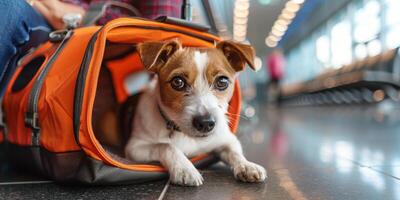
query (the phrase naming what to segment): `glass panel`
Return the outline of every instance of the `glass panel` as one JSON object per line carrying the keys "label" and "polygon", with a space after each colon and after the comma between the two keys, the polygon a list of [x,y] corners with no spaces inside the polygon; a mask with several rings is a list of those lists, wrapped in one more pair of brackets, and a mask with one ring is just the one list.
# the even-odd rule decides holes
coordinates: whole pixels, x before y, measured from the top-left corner
{"label": "glass panel", "polygon": [[385,17],[386,25],[386,34],[385,43],[387,48],[395,48],[399,46],[400,46],[400,0],[386,0],[386,13]]}
{"label": "glass panel", "polygon": [[371,0],[364,6],[357,10],[355,14],[355,21],[354,38],[357,43],[366,42],[372,40],[377,37],[377,36],[380,31],[380,25],[381,27],[380,18],[380,13],[381,7],[378,1],[374,0]]}
{"label": "glass panel", "polygon": [[329,63],[330,59],[330,41],[328,36],[324,35],[320,37],[316,40],[316,55],[318,60],[325,65]]}
{"label": "glass panel", "polygon": [[386,25],[390,26],[392,25],[396,25],[400,24],[400,1],[398,0],[386,0],[386,8],[387,6],[386,15]]}
{"label": "glass panel", "polygon": [[341,66],[342,65],[350,63],[352,60],[352,48],[351,27],[350,23],[348,20],[344,20],[334,25],[331,31],[331,44],[332,58],[332,62],[333,66],[337,68]]}
{"label": "glass panel", "polygon": [[370,42],[369,42],[367,46],[368,50],[368,54],[371,56],[374,56],[380,54],[382,51],[382,46],[380,41],[378,40],[374,40]]}
{"label": "glass panel", "polygon": [[388,30],[386,37],[386,46],[389,48],[395,48],[399,46],[400,46],[400,24],[399,26],[391,27],[391,30]]}
{"label": "glass panel", "polygon": [[358,44],[357,46],[356,44],[355,51],[355,57],[360,60],[364,58],[368,55],[368,51],[366,45],[364,44]]}

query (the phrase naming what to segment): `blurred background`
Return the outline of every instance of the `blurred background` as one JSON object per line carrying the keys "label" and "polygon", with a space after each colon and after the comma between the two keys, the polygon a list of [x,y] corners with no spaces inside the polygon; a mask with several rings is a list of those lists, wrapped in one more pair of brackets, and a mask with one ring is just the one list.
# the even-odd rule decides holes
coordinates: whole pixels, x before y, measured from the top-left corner
{"label": "blurred background", "polygon": [[[210,27],[210,31],[224,38],[250,44],[257,50],[255,65],[262,68],[257,72],[247,69],[239,75],[242,90],[243,102],[238,135],[248,159],[262,165],[268,170],[268,183],[251,185],[235,182],[229,169],[220,165],[201,171],[205,179],[205,184],[198,188],[184,188],[170,185],[166,180],[148,184],[118,187],[77,187],[67,188],[54,184],[45,178],[14,172],[11,166],[1,160],[5,155],[0,150],[0,184],[9,186],[0,188],[0,199],[10,193],[22,198],[55,196],[53,191],[65,195],[60,198],[97,198],[111,197],[120,198],[121,194],[129,198],[140,193],[139,199],[242,199],[400,199],[400,56],[398,49],[400,42],[400,0],[191,0],[181,1],[164,1],[170,4],[189,5],[192,9],[186,19]],[[167,193],[163,196],[162,191],[165,185]]]}
{"label": "blurred background", "polygon": [[[253,73],[248,70],[240,77],[246,95],[256,95],[253,91],[257,87],[258,95],[263,97],[272,79],[278,79],[280,90],[272,94],[279,95],[282,102],[300,104],[330,104],[378,102],[388,98],[397,101],[398,97],[397,89],[399,67],[397,63],[397,48],[400,44],[400,1],[396,0],[300,0],[242,0],[226,1],[193,1],[194,7],[193,20],[210,25],[214,31],[225,38],[248,43],[254,46],[257,52],[256,65],[262,66],[261,72]],[[269,60],[274,51],[281,54],[278,63],[272,61],[272,68]],[[210,10],[202,11],[202,6],[195,5],[206,2]],[[274,77],[274,68],[278,68],[281,73],[278,77]],[[271,99],[275,95],[267,95]]]}

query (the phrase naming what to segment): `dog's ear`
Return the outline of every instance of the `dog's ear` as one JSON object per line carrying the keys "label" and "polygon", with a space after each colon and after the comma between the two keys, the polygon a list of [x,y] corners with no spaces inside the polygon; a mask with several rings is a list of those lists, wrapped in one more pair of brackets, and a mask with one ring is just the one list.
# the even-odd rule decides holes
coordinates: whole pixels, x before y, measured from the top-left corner
{"label": "dog's ear", "polygon": [[179,49],[181,48],[181,43],[177,40],[170,40],[168,41],[150,42],[146,42],[138,44],[137,49],[139,53],[140,57],[145,68],[150,71],[157,72],[159,66],[166,63],[171,56]]}
{"label": "dog's ear", "polygon": [[260,70],[256,68],[254,64],[255,52],[254,48],[249,45],[239,43],[231,41],[222,41],[216,44],[217,49],[221,50],[230,64],[236,72],[242,71],[247,63],[250,67],[252,69],[255,71]]}

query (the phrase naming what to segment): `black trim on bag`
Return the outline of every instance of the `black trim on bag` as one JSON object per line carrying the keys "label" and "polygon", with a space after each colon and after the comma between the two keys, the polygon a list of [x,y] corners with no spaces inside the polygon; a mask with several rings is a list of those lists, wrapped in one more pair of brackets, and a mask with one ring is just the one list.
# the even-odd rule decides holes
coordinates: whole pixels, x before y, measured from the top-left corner
{"label": "black trim on bag", "polygon": [[75,139],[78,145],[80,145],[79,138],[80,118],[82,109],[83,93],[85,85],[88,68],[87,66],[89,65],[93,54],[93,49],[95,42],[97,39],[98,35],[103,28],[100,28],[92,37],[89,41],[88,45],[85,51],[85,54],[81,63],[76,82],[74,100],[73,122]]}
{"label": "black trim on bag", "polygon": [[40,68],[43,64],[47,58],[43,55],[38,55],[28,62],[23,68],[20,72],[15,80],[12,84],[12,88],[11,90],[13,93],[21,90],[25,88],[32,80],[35,75],[36,75]]}
{"label": "black trim on bag", "polygon": [[86,185],[115,185],[139,183],[167,178],[167,173],[163,172],[149,171],[139,171],[123,169],[105,164],[104,162],[94,159],[87,155],[83,150],[63,152],[53,152],[49,151],[42,146],[22,146],[9,143],[7,156],[13,165],[18,169],[24,172],[30,172],[47,177],[58,182],[75,184],[80,183]]}
{"label": "black trim on bag", "polygon": [[[58,182],[75,184],[79,183],[87,185],[118,185],[125,184],[140,183],[167,178],[168,174],[167,172],[152,171],[144,171],[124,169],[106,164],[102,161],[94,159],[89,156],[82,150],[62,152],[52,152],[46,149],[42,146],[22,146],[12,143],[8,143],[6,154],[8,160],[19,170],[25,172],[29,172],[44,176]],[[201,169],[214,164],[219,161],[218,157],[211,153],[210,155],[203,159],[194,163],[195,167]]]}
{"label": "black trim on bag", "polygon": [[[208,37],[203,36],[195,34],[196,33],[191,33],[186,31],[178,30],[171,28],[160,27],[152,26],[147,26],[133,25],[129,25],[129,27],[142,28],[142,29],[155,30],[160,30],[168,32],[174,32],[179,33],[190,36],[196,38],[212,43],[214,43],[215,40]],[[206,33],[211,35],[213,35],[210,33]]]}
{"label": "black trim on bag", "polygon": [[[104,26],[103,26],[93,35],[88,44],[80,67],[75,88],[74,104],[73,119],[73,124],[75,139],[78,145],[80,145],[79,138],[80,121],[80,117],[82,112],[82,107],[83,95],[87,74],[89,64],[93,55],[93,48],[96,41],[99,33],[103,30]],[[173,32],[182,34],[186,35],[206,41],[211,43],[215,43],[215,40],[192,33],[184,31],[168,28],[159,27],[151,26],[129,25],[117,27],[115,28],[127,27],[131,27],[143,29],[154,30],[160,30],[168,32]]]}
{"label": "black trim on bag", "polygon": [[25,125],[31,129],[32,129],[32,146],[39,146],[40,142],[40,127],[38,121],[39,117],[38,108],[38,103],[40,94],[43,84],[45,78],[52,67],[57,58],[62,51],[72,35],[73,35],[73,31],[69,29],[66,33],[64,38],[59,45],[44,67],[39,73],[38,77],[35,81],[30,93],[28,101],[27,111],[25,114]]}

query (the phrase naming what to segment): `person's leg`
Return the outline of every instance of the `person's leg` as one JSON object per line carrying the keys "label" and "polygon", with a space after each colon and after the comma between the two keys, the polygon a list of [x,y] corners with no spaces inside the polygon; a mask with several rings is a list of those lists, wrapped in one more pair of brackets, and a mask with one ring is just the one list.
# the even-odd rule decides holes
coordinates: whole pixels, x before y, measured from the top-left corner
{"label": "person's leg", "polygon": [[51,29],[43,17],[36,11],[24,0],[0,0],[0,12],[2,17],[0,19],[0,95],[1,97],[11,74],[15,70],[17,59],[27,50],[31,47],[35,46],[47,40],[48,35]]}

